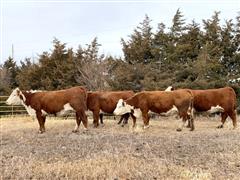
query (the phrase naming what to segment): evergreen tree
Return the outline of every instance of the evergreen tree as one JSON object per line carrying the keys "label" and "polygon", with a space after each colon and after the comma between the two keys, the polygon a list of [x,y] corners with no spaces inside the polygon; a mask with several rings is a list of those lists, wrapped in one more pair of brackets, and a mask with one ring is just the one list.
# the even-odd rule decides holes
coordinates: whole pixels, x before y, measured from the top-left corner
{"label": "evergreen tree", "polygon": [[152,31],[152,27],[150,26],[150,22],[151,22],[150,18],[146,15],[144,20],[140,24],[134,31],[134,32],[131,36],[130,34],[130,38],[127,42],[123,39],[121,39],[121,42],[123,47],[123,51],[126,62],[128,62],[130,64],[143,63],[145,64],[151,62],[153,58],[152,51],[151,53],[152,45],[152,38],[153,34]]}
{"label": "evergreen tree", "polygon": [[32,63],[30,58],[25,58],[25,60],[20,62],[21,63],[20,70],[17,76],[16,75],[16,79],[18,83],[20,88],[25,90],[34,89],[32,90],[38,89],[42,89],[41,87],[41,83],[39,78],[40,70],[37,64]]}
{"label": "evergreen tree", "polygon": [[214,12],[214,14],[212,17],[212,19],[204,20],[203,21],[204,26],[202,27],[206,30],[205,31],[203,39],[203,44],[207,44],[208,48],[209,55],[214,59],[220,59],[222,55],[221,40],[222,42],[221,35],[221,27],[219,24],[220,21],[219,16],[220,12]]}
{"label": "evergreen tree", "polygon": [[16,76],[17,76],[19,70],[17,66],[15,60],[14,62],[13,58],[10,57],[4,62],[3,67],[4,68],[7,70],[7,74],[9,79],[10,86],[12,89],[18,86],[18,84],[16,80]]}

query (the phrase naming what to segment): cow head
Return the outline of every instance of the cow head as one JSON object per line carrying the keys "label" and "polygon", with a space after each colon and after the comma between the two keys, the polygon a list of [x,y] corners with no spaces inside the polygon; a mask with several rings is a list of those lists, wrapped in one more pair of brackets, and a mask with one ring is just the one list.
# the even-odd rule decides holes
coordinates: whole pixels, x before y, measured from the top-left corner
{"label": "cow head", "polygon": [[25,97],[19,88],[17,88],[13,90],[11,94],[6,101],[6,104],[11,105],[21,105],[23,101],[27,100],[26,99]]}
{"label": "cow head", "polygon": [[131,113],[133,109],[133,107],[129,105],[125,102],[124,103],[123,99],[119,99],[119,100],[115,109],[113,113],[116,115],[122,115],[127,113]]}

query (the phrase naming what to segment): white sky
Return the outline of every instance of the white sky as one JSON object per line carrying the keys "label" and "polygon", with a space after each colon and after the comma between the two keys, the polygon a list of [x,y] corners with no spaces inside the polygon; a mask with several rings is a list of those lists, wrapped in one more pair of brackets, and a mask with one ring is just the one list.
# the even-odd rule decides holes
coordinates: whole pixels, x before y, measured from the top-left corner
{"label": "white sky", "polygon": [[153,20],[151,24],[155,31],[158,23],[163,22],[169,27],[175,13],[178,8],[182,11],[187,22],[190,22],[193,18],[202,25],[202,19],[210,19],[214,11],[221,11],[220,18],[223,21],[227,19],[235,19],[240,9],[240,0],[183,0],[147,1],[143,2],[130,0],[130,2],[122,1],[111,1],[111,0],[99,2],[93,1],[82,1],[78,0],[72,1],[27,1],[17,0],[19,1],[1,0],[1,63],[2,63],[11,55],[13,43],[14,47],[14,58],[18,62],[26,57],[30,57],[34,56],[35,58],[44,51],[49,51],[52,47],[52,41],[54,37],[58,38],[61,42],[67,43],[67,47],[73,47],[75,51],[79,45],[84,46],[92,41],[94,37],[98,37],[98,41],[102,46],[99,51],[107,55],[122,56],[122,51],[120,41],[121,38],[127,39],[128,35],[132,33],[134,28],[143,20],[146,14]]}

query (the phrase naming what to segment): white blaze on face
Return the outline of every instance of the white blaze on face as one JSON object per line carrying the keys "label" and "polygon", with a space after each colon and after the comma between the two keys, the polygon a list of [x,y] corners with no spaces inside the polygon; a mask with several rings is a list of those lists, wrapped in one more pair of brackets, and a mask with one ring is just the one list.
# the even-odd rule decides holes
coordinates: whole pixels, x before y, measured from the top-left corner
{"label": "white blaze on face", "polygon": [[218,106],[212,106],[210,110],[209,110],[206,112],[210,114],[220,112],[224,112],[224,108],[220,107],[222,106],[216,105]]}
{"label": "white blaze on face", "polygon": [[166,112],[160,114],[164,116],[169,116],[173,115],[178,114],[178,110],[176,106],[174,104],[173,107],[169,110]]}
{"label": "white blaze on face", "polygon": [[61,116],[69,114],[71,112],[76,111],[71,107],[72,106],[68,103],[64,105],[63,110],[61,110],[61,111],[56,114],[60,116]]}
{"label": "white blaze on face", "polygon": [[119,99],[119,100],[115,109],[113,113],[113,114],[118,115],[122,115],[128,113],[132,112],[131,111],[132,108],[133,110],[133,107],[127,104],[125,104],[127,103],[122,100],[124,99]]}
{"label": "white blaze on face", "polygon": [[11,94],[6,101],[6,104],[9,105],[21,105],[22,103],[22,98],[21,100],[20,95],[22,95],[24,101],[26,100],[25,97],[22,93],[19,88],[17,88],[13,90]]}

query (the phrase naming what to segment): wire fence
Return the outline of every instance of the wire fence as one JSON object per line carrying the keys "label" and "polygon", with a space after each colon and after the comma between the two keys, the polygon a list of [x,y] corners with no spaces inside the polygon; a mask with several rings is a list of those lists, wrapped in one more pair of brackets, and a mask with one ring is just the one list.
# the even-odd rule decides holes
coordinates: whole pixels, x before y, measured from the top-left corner
{"label": "wire fence", "polygon": [[27,115],[27,112],[25,108],[23,107],[25,106],[19,105],[8,105],[7,106],[6,101],[8,97],[9,96],[0,96],[0,116],[7,116],[12,115],[10,116],[17,115],[21,115],[19,114],[26,115]]}

